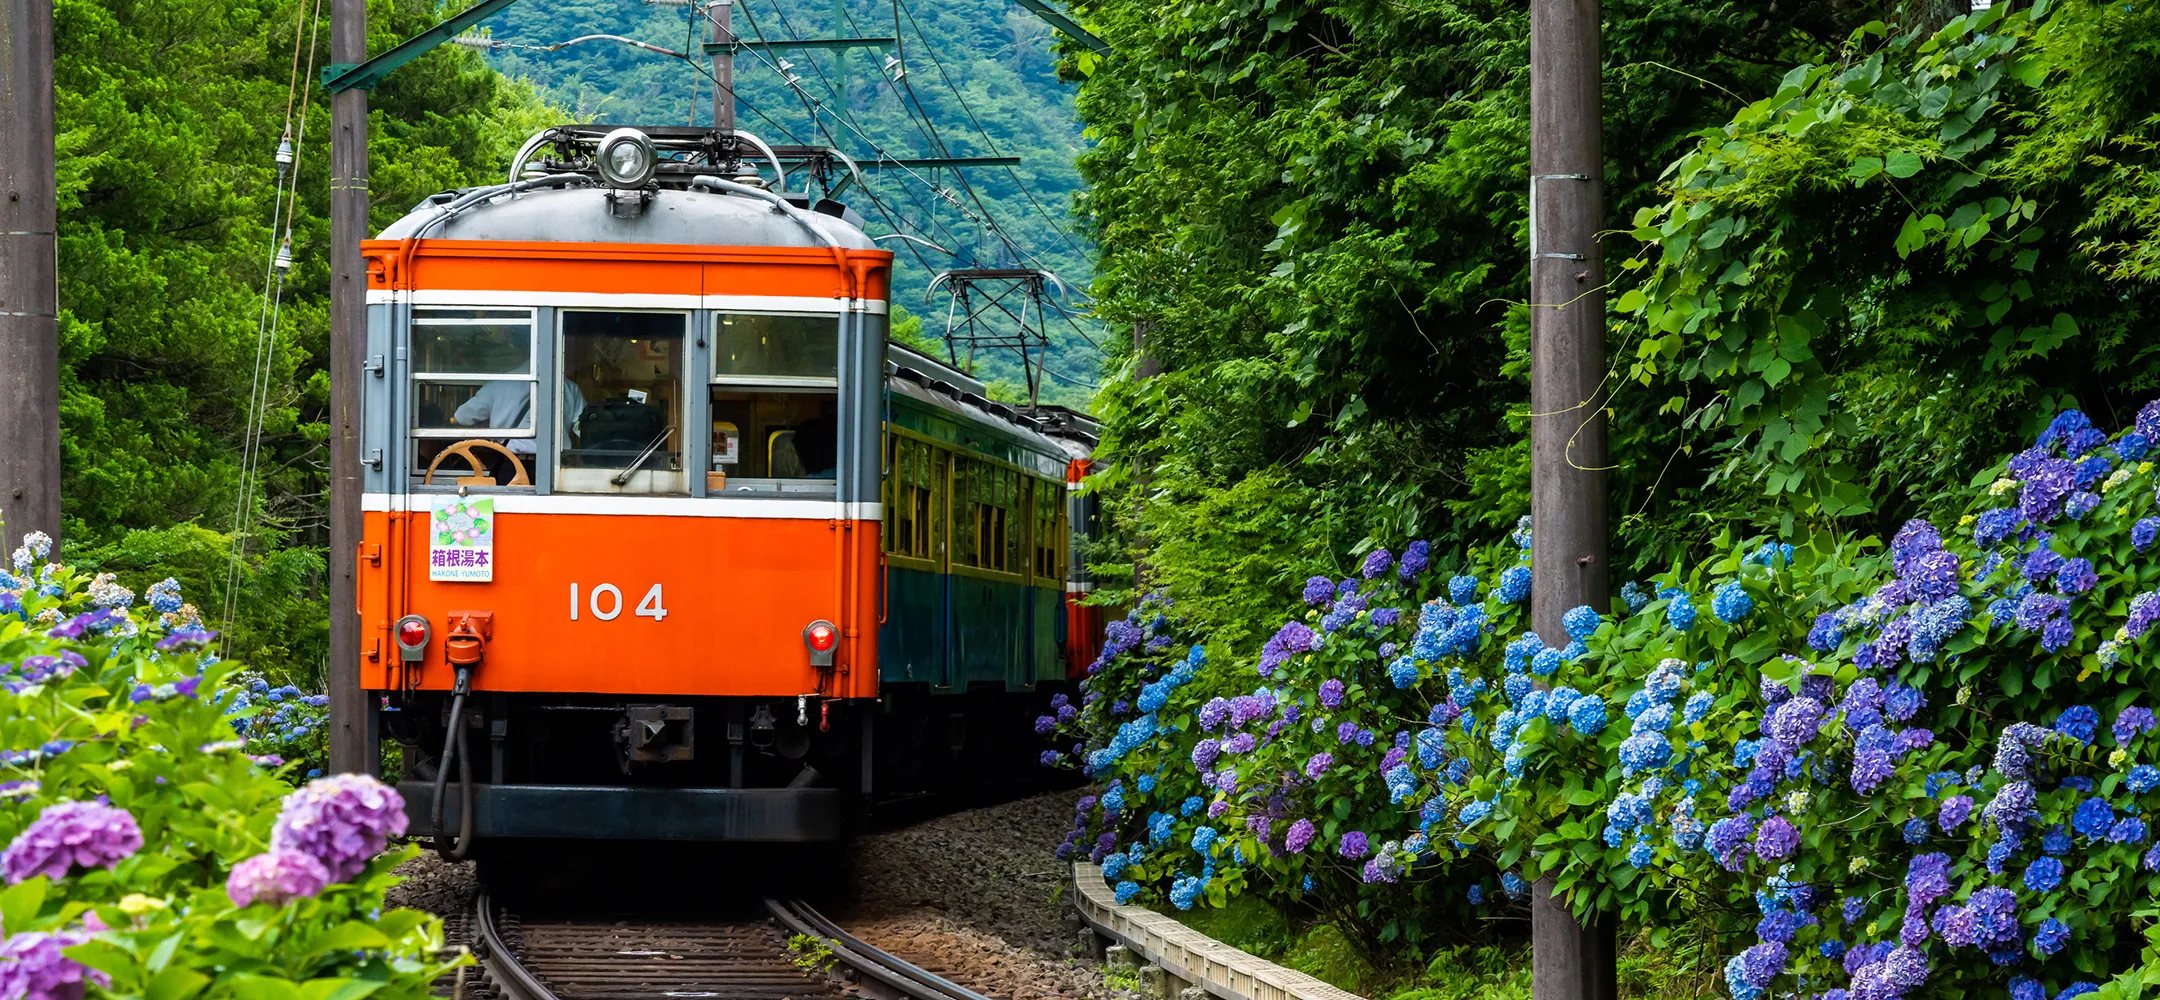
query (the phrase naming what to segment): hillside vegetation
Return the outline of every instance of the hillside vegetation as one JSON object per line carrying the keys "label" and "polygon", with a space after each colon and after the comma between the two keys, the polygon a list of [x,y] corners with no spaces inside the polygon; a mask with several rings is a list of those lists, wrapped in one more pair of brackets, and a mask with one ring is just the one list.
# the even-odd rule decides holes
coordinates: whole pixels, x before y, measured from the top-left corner
{"label": "hillside vegetation", "polygon": [[[925,334],[936,340],[946,327],[947,295],[925,296],[933,274],[954,267],[1041,267],[1083,292],[1092,276],[1092,248],[1071,212],[1080,181],[1074,160],[1086,147],[1073,105],[1075,87],[1060,80],[1051,28],[1008,0],[941,2],[756,0],[735,5],[731,25],[746,41],[898,36],[900,47],[829,52],[746,52],[737,58],[738,126],[772,143],[833,145],[856,157],[1016,156],[1018,167],[918,168],[865,172],[868,191],[850,190],[842,198],[869,220],[872,234],[903,232],[932,241],[956,256],[902,241],[884,242],[898,256],[893,301],[926,317]],[[582,121],[658,125],[711,124],[713,83],[700,66],[620,43],[595,40],[550,53],[504,47],[489,57],[508,75],[533,82],[549,102]],[[628,0],[516,4],[487,23],[490,36],[511,45],[546,45],[599,33],[622,35],[679,52],[698,53],[708,29],[687,7]],[[1048,367],[1066,378],[1046,379],[1045,398],[1083,407],[1098,376],[1100,332],[1084,323],[1085,335],[1053,314]],[[977,359],[979,375],[1022,385],[1016,358],[987,354]],[[903,57],[908,74],[896,83],[883,67],[887,57]],[[1063,300],[1077,313],[1086,299],[1072,294]],[[783,72],[801,78],[791,88]]]}

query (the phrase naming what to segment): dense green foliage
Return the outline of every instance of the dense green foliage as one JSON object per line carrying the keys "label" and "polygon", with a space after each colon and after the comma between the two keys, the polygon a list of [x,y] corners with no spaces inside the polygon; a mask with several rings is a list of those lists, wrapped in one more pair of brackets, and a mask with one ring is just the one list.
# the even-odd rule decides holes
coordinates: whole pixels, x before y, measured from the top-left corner
{"label": "dense green foliage", "polygon": [[[265,283],[274,244],[275,149],[289,109],[299,152],[293,271],[284,282],[269,380],[250,559],[227,648],[262,662],[313,676],[327,654],[323,604],[327,290],[328,102],[318,86],[300,103],[287,85],[328,61],[327,12],[297,0],[138,3],[125,0],[64,0],[55,9],[66,540],[72,557],[85,566],[180,578],[214,624],[225,615],[224,584]],[[427,193],[494,177],[524,134],[550,118],[527,89],[504,81],[467,50],[434,53],[402,69],[371,95],[371,188],[376,226],[387,225]],[[370,46],[378,51],[430,24],[438,12],[430,1],[371,3]]]}
{"label": "dense green foliage", "polygon": [[[737,126],[774,143],[833,145],[856,157],[1017,156],[1020,166],[943,170],[890,168],[865,174],[865,188],[846,191],[842,198],[865,217],[873,234],[904,232],[930,240],[959,256],[895,240],[882,244],[897,255],[893,301],[929,316],[933,339],[945,329],[946,294],[924,298],[931,276],[950,267],[1044,267],[1084,291],[1092,275],[1092,251],[1070,213],[1079,180],[1074,160],[1085,146],[1072,108],[1073,88],[1059,80],[1051,28],[1025,9],[996,0],[930,3],[863,0],[811,4],[762,0],[734,5],[730,23],[748,41],[898,35],[900,50],[744,52],[736,58]],[[713,84],[702,66],[614,42],[594,41],[549,53],[508,47],[491,58],[506,74],[534,81],[551,101],[581,120],[659,125],[711,124]],[[685,5],[647,5],[630,0],[571,0],[516,5],[490,22],[489,34],[507,44],[546,45],[600,32],[627,36],[677,52],[698,53],[709,27]],[[1100,354],[1087,338],[1102,336],[1083,320],[1084,335],[1052,315],[1048,367],[1066,378],[1046,378],[1044,398],[1080,407],[1098,379]],[[1015,359],[1001,354],[974,359],[979,375],[1013,385],[1025,386]],[[883,66],[887,56],[904,56],[908,72],[896,84]],[[800,92],[785,84],[779,64],[788,61]],[[1077,313],[1085,301],[1070,294],[1062,301]]]}
{"label": "dense green foliage", "polygon": [[2149,702],[2160,618],[2160,480],[2147,456],[2160,433],[2160,400],[2112,439],[2073,410],[2059,414],[2030,448],[1981,472],[1955,499],[1953,528],[1912,520],[1888,541],[1817,531],[1784,544],[1720,536],[1702,558],[1625,589],[1610,609],[1570,611],[1565,636],[1517,635],[1529,599],[1531,531],[1459,554],[1371,552],[1355,577],[1308,581],[1303,603],[1253,660],[1183,645],[1175,608],[1152,596],[1117,623],[1066,724],[1086,742],[1071,760],[1107,784],[1099,799],[1084,800],[1067,851],[1100,861],[1124,898],[1152,894],[1180,910],[1258,890],[1326,915],[1379,965],[1412,972],[1480,915],[1520,917],[1534,880],[1549,878],[1579,914],[1608,913],[1646,930],[1653,947],[1693,946],[1715,956],[1734,1000],[1849,986],[1857,999],[1959,994],[2004,987],[2026,1000],[2137,969],[2160,869],[2151,811],[2160,798],[2160,737]]}
{"label": "dense green foliage", "polygon": [[[131,592],[25,550],[0,571],[0,824],[4,977],[11,994],[39,999],[91,995],[187,1000],[421,1000],[439,974],[470,959],[444,952],[440,918],[414,910],[384,908],[384,891],[399,880],[391,870],[418,852],[411,846],[385,852],[387,827],[405,830],[396,792],[367,778],[347,776],[296,792],[276,760],[248,754],[234,728],[265,713],[239,696],[240,667],[203,649],[210,638],[178,605],[178,592],[160,585],[139,605]],[[289,821],[331,793],[341,808],[311,813],[312,831]],[[251,878],[269,857],[288,863],[284,880]],[[361,822],[358,797],[371,795],[378,811]],[[325,833],[349,838],[327,849]]]}
{"label": "dense green foliage", "polygon": [[[1930,4],[1615,3],[1604,4],[1606,185],[1611,232],[1611,520],[1618,567],[1663,567],[1735,522],[1757,529],[1892,530],[1907,517],[1936,510],[1953,487],[2062,404],[2108,414],[2160,381],[2160,357],[2135,333],[2151,295],[2152,8],[2080,2],[2062,5],[2043,30],[1931,43],[1950,13]],[[1197,627],[1249,650],[1268,630],[1252,611],[1288,596],[1308,571],[1342,571],[1339,559],[1412,536],[1465,542],[1527,510],[1525,211],[1528,21],[1522,5],[1444,0],[1392,3],[1207,0],[1177,5],[1096,0],[1080,5],[1119,56],[1088,61],[1079,106],[1100,144],[1083,157],[1084,205],[1101,246],[1097,309],[1114,324],[1138,325],[1163,374],[1144,381],[1129,351],[1098,400],[1115,469],[1098,483]]]}

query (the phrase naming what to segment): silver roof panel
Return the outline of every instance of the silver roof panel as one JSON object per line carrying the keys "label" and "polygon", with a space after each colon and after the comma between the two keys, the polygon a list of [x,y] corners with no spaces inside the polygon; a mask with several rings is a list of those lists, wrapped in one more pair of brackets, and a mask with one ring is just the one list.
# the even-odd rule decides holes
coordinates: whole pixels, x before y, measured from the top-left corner
{"label": "silver roof panel", "polygon": [[[685,245],[822,248],[797,220],[814,227],[844,249],[873,250],[879,248],[859,228],[831,216],[789,207],[786,218],[769,202],[738,195],[663,189],[654,192],[642,215],[616,219],[604,187],[573,187],[525,191],[475,206],[427,231],[427,239],[586,242]],[[441,206],[427,202],[384,230],[379,239],[403,239],[444,211]]]}

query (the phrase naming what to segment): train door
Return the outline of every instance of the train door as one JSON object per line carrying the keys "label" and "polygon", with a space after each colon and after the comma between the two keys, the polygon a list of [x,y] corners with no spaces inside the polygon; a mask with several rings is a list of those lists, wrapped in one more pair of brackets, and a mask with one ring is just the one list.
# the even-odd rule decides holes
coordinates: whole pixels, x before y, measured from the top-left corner
{"label": "train door", "polygon": [[940,488],[935,491],[933,518],[935,534],[934,544],[940,613],[935,647],[939,665],[936,685],[942,688],[951,688],[954,682],[957,636],[954,606],[954,588],[952,538],[955,480],[955,471],[951,452],[938,448],[933,450],[933,475]]}

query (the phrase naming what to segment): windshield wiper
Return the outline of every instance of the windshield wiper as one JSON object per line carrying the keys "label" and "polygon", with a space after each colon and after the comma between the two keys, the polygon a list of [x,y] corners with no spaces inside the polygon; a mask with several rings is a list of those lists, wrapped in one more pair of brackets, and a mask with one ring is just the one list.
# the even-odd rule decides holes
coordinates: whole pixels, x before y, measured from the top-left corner
{"label": "windshield wiper", "polygon": [[630,478],[658,449],[672,435],[674,428],[668,427],[643,450],[632,463],[611,479],[612,484],[619,487],[627,484]]}

